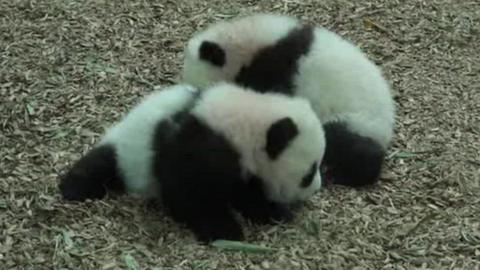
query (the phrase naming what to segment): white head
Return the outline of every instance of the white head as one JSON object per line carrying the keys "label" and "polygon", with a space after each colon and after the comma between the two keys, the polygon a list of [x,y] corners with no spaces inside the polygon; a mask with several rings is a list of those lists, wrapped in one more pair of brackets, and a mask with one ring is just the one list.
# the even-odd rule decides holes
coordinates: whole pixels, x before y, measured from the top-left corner
{"label": "white head", "polygon": [[300,23],[295,19],[287,16],[268,14],[256,14],[229,21],[224,21],[216,23],[210,26],[190,39],[184,51],[183,81],[199,87],[206,87],[218,81],[233,81],[235,77],[243,66],[248,65],[257,52],[262,49],[275,43],[280,39],[288,34],[295,27]]}
{"label": "white head", "polygon": [[316,191],[321,188],[321,177],[319,172],[320,162],[323,155],[324,143],[323,133],[320,124],[316,125],[306,124],[302,123],[303,119],[296,119],[290,116],[287,116],[272,123],[266,132],[265,144],[257,154],[258,169],[257,174],[262,179],[266,191],[271,200],[283,203],[287,203],[306,200]]}
{"label": "white head", "polygon": [[266,195],[273,201],[281,203],[291,203],[304,200],[308,198],[321,187],[321,177],[319,171],[319,165],[325,150],[325,140],[322,127],[309,102],[302,98],[290,97],[272,93],[262,94],[227,83],[220,83],[206,91],[194,109],[193,113],[203,120],[211,127],[225,136],[240,153],[242,165],[247,175],[252,175],[261,180]]}

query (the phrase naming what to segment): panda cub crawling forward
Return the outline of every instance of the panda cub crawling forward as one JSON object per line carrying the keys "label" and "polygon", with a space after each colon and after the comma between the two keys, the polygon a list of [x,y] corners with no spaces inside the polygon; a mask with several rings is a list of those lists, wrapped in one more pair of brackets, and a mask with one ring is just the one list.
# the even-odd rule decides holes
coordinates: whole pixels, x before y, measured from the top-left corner
{"label": "panda cub crawling forward", "polygon": [[232,208],[253,222],[267,223],[273,221],[288,221],[292,216],[287,207],[292,203],[304,201],[321,187],[321,179],[317,169],[324,149],[324,134],[315,114],[306,100],[299,98],[289,98],[276,94],[261,94],[226,83],[220,83],[208,89],[199,91],[188,85],[177,85],[151,94],[132,110],[118,123],[108,130],[101,141],[63,176],[59,187],[64,199],[80,201],[104,197],[108,189],[138,194],[145,197],[159,197],[168,211],[175,220],[185,224],[195,233],[199,240],[207,242],[217,239],[241,240],[243,236],[242,229],[232,213]]}
{"label": "panda cub crawling forward", "polygon": [[305,25],[293,18],[281,15],[258,14],[228,21],[219,22],[196,34],[188,43],[185,50],[183,77],[186,82],[202,88],[218,81],[228,81],[249,87],[259,92],[277,92],[292,96],[301,96],[308,99],[323,125],[326,141],[325,157],[322,161],[322,166],[326,167],[334,183],[352,186],[360,186],[374,183],[378,179],[386,151],[393,135],[394,117],[394,105],[388,85],[377,66],[364,55],[361,50],[334,33],[322,28]]}

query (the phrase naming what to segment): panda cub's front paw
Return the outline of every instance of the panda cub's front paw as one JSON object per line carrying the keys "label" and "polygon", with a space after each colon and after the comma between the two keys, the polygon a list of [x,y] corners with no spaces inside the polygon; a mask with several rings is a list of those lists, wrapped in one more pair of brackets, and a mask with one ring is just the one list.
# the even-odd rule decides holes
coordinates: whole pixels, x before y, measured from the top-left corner
{"label": "panda cub's front paw", "polygon": [[272,203],[270,207],[270,212],[271,220],[275,222],[287,223],[293,221],[294,217],[294,215],[292,211],[286,206]]}
{"label": "panda cub's front paw", "polygon": [[80,177],[74,173],[69,173],[62,178],[60,183],[58,187],[62,195],[63,199],[71,201],[84,201],[87,199],[100,199],[106,196],[106,189],[101,185],[93,184],[88,181],[83,177]]}
{"label": "panda cub's front paw", "polygon": [[242,209],[241,214],[247,219],[254,223],[259,224],[264,224],[287,223],[294,219],[294,215],[292,211],[286,206],[281,204],[271,202],[263,205],[262,206],[252,207],[248,209]]}
{"label": "panda cub's front paw", "polygon": [[238,223],[234,222],[214,222],[212,223],[204,224],[193,229],[194,233],[199,241],[207,244],[213,241],[218,240],[225,240],[240,241],[244,240],[244,235],[241,227]]}

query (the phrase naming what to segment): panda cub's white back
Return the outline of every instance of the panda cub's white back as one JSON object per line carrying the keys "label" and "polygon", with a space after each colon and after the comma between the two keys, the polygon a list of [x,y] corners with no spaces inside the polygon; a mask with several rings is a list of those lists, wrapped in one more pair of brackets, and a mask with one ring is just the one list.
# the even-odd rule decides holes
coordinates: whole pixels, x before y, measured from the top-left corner
{"label": "panda cub's white back", "polygon": [[349,128],[360,135],[370,137],[380,144],[383,148],[387,148],[390,143],[393,134],[394,116],[394,106],[388,83],[383,77],[379,68],[366,57],[361,50],[336,34],[323,28],[315,28],[313,34],[317,42],[313,42],[308,52],[299,59],[297,74],[294,78],[297,94],[309,98],[323,124],[334,121],[348,121]]}

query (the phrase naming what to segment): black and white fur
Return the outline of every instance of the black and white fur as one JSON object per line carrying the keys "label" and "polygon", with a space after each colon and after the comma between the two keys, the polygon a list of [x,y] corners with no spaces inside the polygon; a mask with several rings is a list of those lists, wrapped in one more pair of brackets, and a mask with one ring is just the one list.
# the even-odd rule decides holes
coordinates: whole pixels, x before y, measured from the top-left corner
{"label": "black and white fur", "polygon": [[104,197],[109,189],[138,194],[144,197],[160,197],[169,212],[174,219],[187,225],[201,241],[224,239],[239,240],[243,238],[241,227],[234,217],[232,209],[237,210],[246,218],[256,222],[287,221],[293,216],[287,205],[308,199],[321,185],[321,177],[316,168],[320,162],[318,153],[324,153],[324,133],[308,101],[300,98],[293,99],[277,94],[263,94],[226,83],[222,83],[201,92],[187,85],[178,85],[153,93],[133,109],[118,123],[108,130],[100,142],[88,153],[73,165],[69,172],[61,178],[60,189],[64,199],[80,201]]}
{"label": "black and white fur", "polygon": [[395,110],[389,87],[377,66],[367,58],[361,50],[336,34],[323,28],[307,26],[293,18],[281,15],[258,14],[228,21],[219,22],[198,33],[189,41],[185,51],[183,78],[187,83],[203,87],[218,81],[229,81],[252,88],[260,92],[274,92],[305,97],[311,102],[312,106],[323,125],[327,142],[325,156],[322,163],[328,170],[335,183],[353,186],[361,186],[375,183],[380,173],[385,154],[393,135],[394,119]]}

